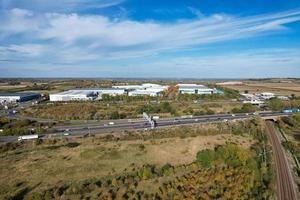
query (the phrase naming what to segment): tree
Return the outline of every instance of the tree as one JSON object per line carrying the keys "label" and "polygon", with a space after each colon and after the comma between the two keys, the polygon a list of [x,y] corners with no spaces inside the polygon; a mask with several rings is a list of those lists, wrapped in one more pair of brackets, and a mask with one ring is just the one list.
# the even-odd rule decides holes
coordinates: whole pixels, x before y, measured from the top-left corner
{"label": "tree", "polygon": [[283,109],[284,108],[284,104],[283,103],[280,99],[276,98],[272,98],[267,101],[267,106],[273,110],[274,111],[279,111]]}

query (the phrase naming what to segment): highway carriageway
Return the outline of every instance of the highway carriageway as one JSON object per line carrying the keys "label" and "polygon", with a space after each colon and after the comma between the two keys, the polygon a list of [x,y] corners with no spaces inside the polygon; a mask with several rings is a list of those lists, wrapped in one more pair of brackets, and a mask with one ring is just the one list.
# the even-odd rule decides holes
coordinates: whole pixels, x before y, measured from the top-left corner
{"label": "highway carriageway", "polygon": [[[188,117],[188,116],[184,117],[166,118],[161,118],[157,120],[157,127],[164,126],[174,125],[179,124],[191,124],[205,122],[221,121],[247,118],[255,116],[268,117],[286,116],[290,114],[279,112],[265,112],[263,113],[248,113],[228,114],[208,115]],[[150,126],[147,121],[143,119],[131,121],[130,119],[128,120],[111,120],[114,124],[109,125],[109,121],[105,124],[100,125],[90,124],[75,125],[59,126],[53,128],[58,132],[65,132],[79,130],[107,129],[120,128],[146,128]]]}
{"label": "highway carriageway", "polygon": [[[150,124],[144,120],[132,122],[127,122],[115,120],[113,124],[86,126],[88,125],[74,127],[70,126],[62,128],[63,127],[59,128],[52,133],[41,135],[39,139],[60,138],[67,138],[82,137],[87,136],[92,134],[94,135],[99,134],[110,133],[115,131],[126,130],[137,130],[150,129]],[[196,124],[200,124],[218,122],[222,122],[236,120],[240,120],[248,118],[255,116],[266,117],[274,117],[287,116],[292,114],[287,113],[275,112],[266,112],[262,113],[256,113],[258,114],[250,113],[228,114],[216,115],[196,116],[188,118],[175,118],[161,119],[157,120],[157,128],[169,127],[176,126]],[[0,137],[0,143],[5,143],[14,142],[18,140],[18,136],[8,136],[6,137]],[[119,121],[119,123],[116,122]]]}

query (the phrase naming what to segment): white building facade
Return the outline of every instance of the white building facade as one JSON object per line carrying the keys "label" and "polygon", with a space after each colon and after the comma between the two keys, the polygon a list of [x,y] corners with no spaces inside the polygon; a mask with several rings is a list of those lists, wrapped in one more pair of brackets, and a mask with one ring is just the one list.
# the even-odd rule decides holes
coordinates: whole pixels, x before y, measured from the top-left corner
{"label": "white building facade", "polygon": [[0,96],[0,103],[12,103],[28,101],[40,98],[42,96],[38,93],[1,93]]}
{"label": "white building facade", "polygon": [[177,84],[178,89],[180,94],[201,94],[199,95],[204,94],[214,94],[215,92],[215,90],[207,87],[203,85],[193,84]]}
{"label": "white building facade", "polygon": [[93,92],[89,91],[74,90],[70,90],[68,91],[67,91],[55,94],[50,94],[49,97],[50,97],[50,101],[56,102],[59,101],[83,101],[90,100],[94,99],[94,95],[95,96]]}

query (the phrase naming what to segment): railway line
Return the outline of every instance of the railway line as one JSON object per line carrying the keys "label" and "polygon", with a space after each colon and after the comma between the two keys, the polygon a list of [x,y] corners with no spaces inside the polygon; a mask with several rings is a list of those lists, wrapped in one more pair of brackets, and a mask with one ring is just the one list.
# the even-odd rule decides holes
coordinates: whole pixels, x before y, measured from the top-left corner
{"label": "railway line", "polygon": [[278,200],[297,200],[297,194],[292,175],[291,170],[289,166],[288,161],[283,148],[280,141],[277,130],[274,127],[273,122],[269,121],[266,122],[266,127],[269,139],[272,146],[273,154],[276,167],[277,181],[277,194]]}

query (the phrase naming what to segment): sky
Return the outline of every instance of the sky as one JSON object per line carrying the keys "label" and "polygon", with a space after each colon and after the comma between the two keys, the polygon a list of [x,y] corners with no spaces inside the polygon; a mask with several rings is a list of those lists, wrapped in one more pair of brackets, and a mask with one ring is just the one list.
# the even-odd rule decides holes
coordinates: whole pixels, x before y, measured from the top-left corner
{"label": "sky", "polygon": [[198,79],[211,78],[255,78],[288,77],[300,78],[300,0],[146,0],[0,0],[0,77],[63,77],[116,78],[194,78]]}

